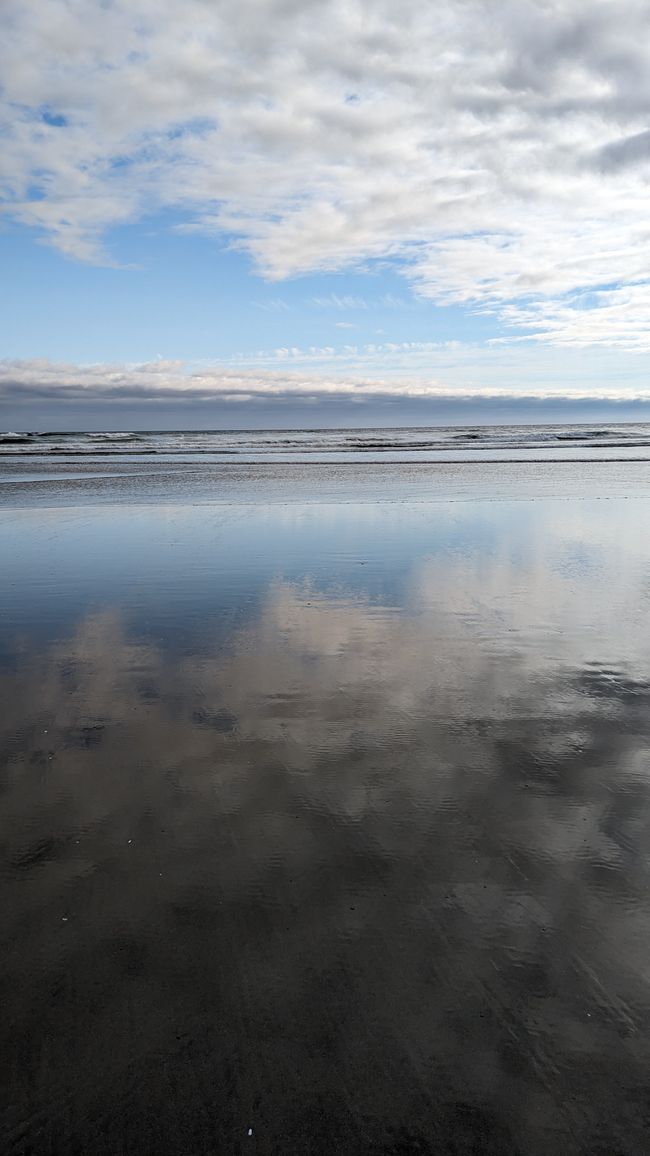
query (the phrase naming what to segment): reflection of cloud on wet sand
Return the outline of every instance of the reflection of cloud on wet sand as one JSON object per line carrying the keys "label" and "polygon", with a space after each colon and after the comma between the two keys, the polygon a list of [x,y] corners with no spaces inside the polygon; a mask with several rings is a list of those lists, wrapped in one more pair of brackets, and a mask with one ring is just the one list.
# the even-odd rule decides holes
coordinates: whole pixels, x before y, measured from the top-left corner
{"label": "reflection of cloud on wet sand", "polygon": [[535,647],[523,629],[537,615],[521,591],[490,620],[484,587],[453,557],[415,576],[409,612],[304,586],[277,584],[256,619],[236,632],[220,654],[178,657],[134,637],[116,613],[94,615],[42,657],[23,649],[15,673],[3,679],[4,821],[11,866],[1,888],[16,950],[3,975],[13,995],[6,1030],[24,1042],[11,1093],[16,1120],[34,1115],[23,1098],[35,1097],[48,1127],[93,1152],[115,1152],[129,1128],[132,1150],[151,1150],[157,1126],[169,1152],[194,1128],[193,1151],[234,1151],[250,1119],[263,1152],[463,1151],[509,1152],[640,1151],[644,1143],[650,924],[647,863],[650,690],[640,642],[631,669],[608,668],[597,661],[600,646],[613,653],[616,619],[603,602],[598,637],[585,631],[560,580],[549,581],[550,601],[538,614],[557,629],[557,644]]}

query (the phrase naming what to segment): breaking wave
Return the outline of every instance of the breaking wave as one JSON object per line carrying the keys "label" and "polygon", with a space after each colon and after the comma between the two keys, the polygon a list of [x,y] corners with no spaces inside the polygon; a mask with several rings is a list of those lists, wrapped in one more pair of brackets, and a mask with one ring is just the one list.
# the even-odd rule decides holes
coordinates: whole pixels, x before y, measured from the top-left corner
{"label": "breaking wave", "polygon": [[88,457],[158,455],[168,457],[208,455],[217,460],[265,461],[282,460],[396,460],[400,461],[519,460],[526,456],[541,460],[555,460],[553,450],[560,459],[588,458],[599,461],[613,456],[650,458],[650,422],[610,426],[488,426],[385,429],[219,431],[67,431],[0,431],[0,456],[39,456]]}

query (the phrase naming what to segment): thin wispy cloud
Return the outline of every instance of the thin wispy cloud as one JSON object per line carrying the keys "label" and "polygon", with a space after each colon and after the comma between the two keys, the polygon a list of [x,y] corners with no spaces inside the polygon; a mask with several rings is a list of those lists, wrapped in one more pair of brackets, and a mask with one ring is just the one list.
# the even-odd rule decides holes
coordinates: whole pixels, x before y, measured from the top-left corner
{"label": "thin wispy cloud", "polygon": [[275,281],[309,272],[362,268],[375,259],[392,262],[422,299],[489,311],[514,335],[531,333],[537,342],[642,348],[650,279],[650,230],[647,225],[648,115],[650,92],[650,8],[644,0],[506,0],[497,6],[489,0],[406,0],[397,7],[388,0],[305,0],[299,6],[285,1],[123,0],[91,6],[84,0],[6,0],[2,14],[2,193],[5,212],[78,261],[112,262],[110,230],[162,210],[174,212],[179,226],[217,237],[248,252],[262,275]]}
{"label": "thin wispy cloud", "polygon": [[331,293],[326,296],[316,296],[311,299],[311,304],[318,309],[329,310],[347,311],[352,312],[356,311],[402,309],[412,307],[411,303],[406,300],[391,293],[383,294],[379,297],[370,299],[357,295]]}
{"label": "thin wispy cloud", "polygon": [[255,307],[269,313],[284,313],[290,311],[290,306],[283,298],[274,298],[267,301],[254,301],[253,303]]}
{"label": "thin wispy cloud", "polygon": [[342,311],[347,311],[368,310],[369,304],[367,300],[361,296],[349,295],[341,295],[332,293],[324,297],[316,297],[312,298],[311,303],[316,307],[320,309],[332,309]]}
{"label": "thin wispy cloud", "polygon": [[[410,341],[405,342],[349,343],[339,346],[330,345],[302,347],[294,346],[277,347],[273,349],[242,353],[231,359],[235,363],[250,365],[263,365],[271,367],[279,362],[290,362],[307,365],[325,363],[329,366],[356,364],[363,364],[377,371],[377,367],[390,368],[413,366],[421,362],[430,367],[432,357],[447,351],[461,351],[464,347],[457,341],[434,342]],[[344,322],[337,322],[337,328],[356,329],[354,325]]]}

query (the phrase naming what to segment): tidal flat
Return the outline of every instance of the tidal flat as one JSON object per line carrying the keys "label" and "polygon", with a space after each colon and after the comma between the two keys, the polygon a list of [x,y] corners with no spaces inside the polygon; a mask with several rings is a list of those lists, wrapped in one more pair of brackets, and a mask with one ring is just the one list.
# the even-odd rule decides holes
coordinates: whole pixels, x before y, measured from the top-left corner
{"label": "tidal flat", "polygon": [[0,1151],[15,1156],[328,1156],[335,1154],[636,1154],[647,1150],[650,1111],[650,462],[218,463],[102,459],[80,462],[18,458],[0,464],[0,717],[3,916]]}

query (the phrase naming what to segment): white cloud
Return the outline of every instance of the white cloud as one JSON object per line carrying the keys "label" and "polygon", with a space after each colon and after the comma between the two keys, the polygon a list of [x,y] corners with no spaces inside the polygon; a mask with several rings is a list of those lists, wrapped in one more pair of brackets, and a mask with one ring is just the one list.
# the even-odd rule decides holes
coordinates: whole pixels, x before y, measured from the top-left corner
{"label": "white cloud", "polygon": [[265,301],[257,301],[253,302],[254,306],[266,312],[275,313],[282,313],[290,311],[290,307],[284,299],[276,297]]}
{"label": "white cloud", "polygon": [[550,341],[559,346],[580,348],[589,343],[609,346],[642,352],[650,349],[650,283],[639,283],[611,290],[598,290],[587,297],[578,295],[558,302],[533,302],[527,305],[508,305],[504,311],[504,319],[513,326],[530,328],[536,341]]}
{"label": "white cloud", "polygon": [[[160,359],[140,364],[73,364],[46,359],[0,360],[0,403],[8,409],[32,411],[36,425],[38,413],[51,402],[77,409],[107,403],[170,402],[260,402],[284,399],[298,402],[342,399],[407,401],[422,400],[504,399],[522,401],[650,401],[644,360],[627,353],[624,374],[614,374],[607,350],[596,352],[591,362],[582,353],[572,362],[572,351],[539,350],[523,372],[519,348],[464,346],[452,342],[444,344],[412,343],[274,350],[248,356],[248,364],[190,363]],[[563,372],[558,374],[556,358],[560,358]],[[524,392],[521,387],[522,376],[527,382]]]}
{"label": "white cloud", "polygon": [[[448,351],[466,350],[472,347],[462,346],[458,341],[437,342],[411,341],[356,344],[339,346],[281,347],[236,355],[230,360],[241,365],[257,364],[271,367],[278,362],[317,366],[324,363],[333,367],[345,367],[367,365],[379,370],[418,367],[422,364],[430,365],[432,357]],[[339,328],[353,329],[357,327],[347,322],[338,322],[334,325]]]}
{"label": "white cloud", "polygon": [[[602,342],[640,348],[650,261],[647,197],[650,81],[650,7],[642,0],[439,0],[405,0],[397,7],[389,0],[249,0],[242,6],[230,0],[118,0],[102,5],[80,0],[5,0],[0,48],[4,121],[2,190],[6,213],[42,232],[65,253],[84,260],[110,260],[103,239],[108,228],[165,208],[175,210],[188,227],[227,237],[248,251],[268,278],[351,267],[375,258],[392,258],[426,299],[496,311],[508,324],[532,326],[539,340],[578,345]],[[598,296],[584,309],[574,294],[613,288],[619,297]]]}
{"label": "white cloud", "polygon": [[364,297],[352,295],[341,295],[332,293],[324,297],[322,296],[312,298],[312,304],[318,308],[350,311],[363,310],[367,310],[370,306]]}
{"label": "white cloud", "polygon": [[[343,377],[325,372],[297,372],[293,368],[274,370],[202,365],[193,367],[182,362],[158,360],[150,363],[133,365],[77,365],[35,359],[0,362],[0,399],[6,401],[37,402],[53,398],[63,402],[77,403],[88,400],[167,399],[199,400],[224,399],[247,400],[290,395],[297,397],[309,395],[419,397],[456,396],[439,381],[416,378],[395,382],[349,374]],[[298,350],[288,350],[286,361],[298,360]],[[276,351],[275,366],[283,361],[280,351]]]}

